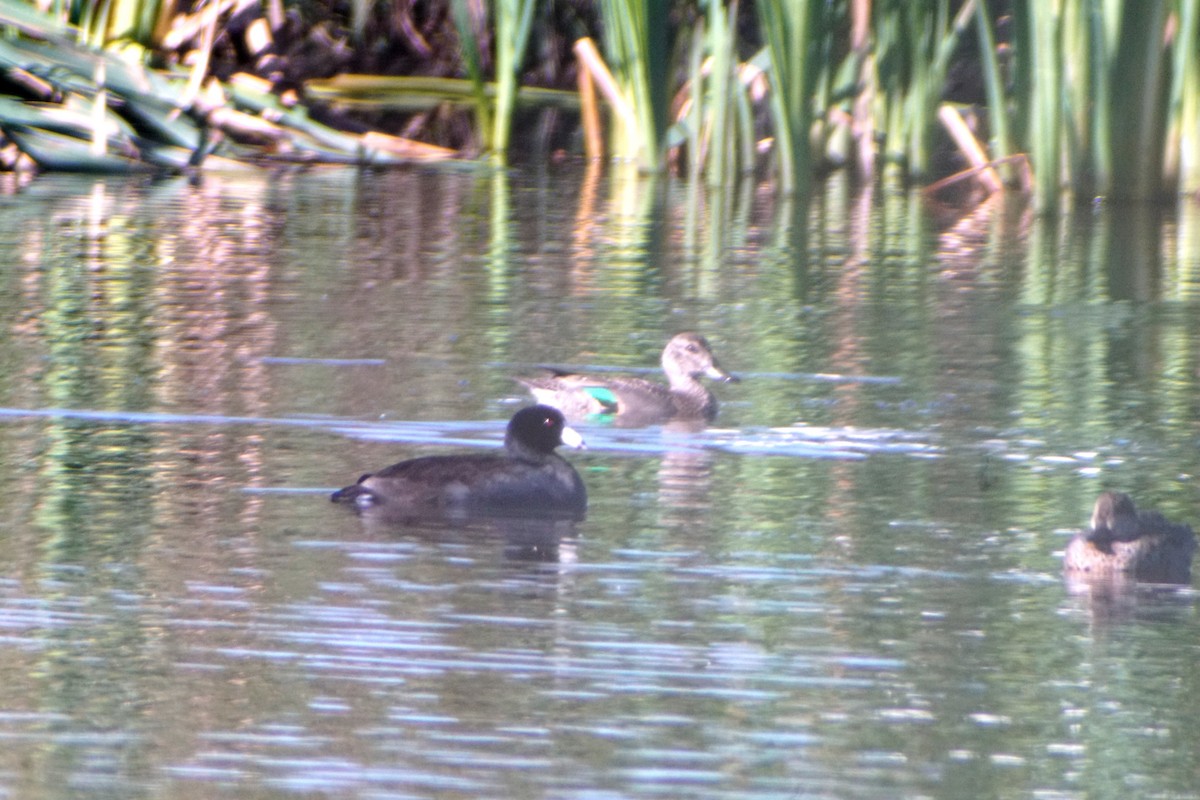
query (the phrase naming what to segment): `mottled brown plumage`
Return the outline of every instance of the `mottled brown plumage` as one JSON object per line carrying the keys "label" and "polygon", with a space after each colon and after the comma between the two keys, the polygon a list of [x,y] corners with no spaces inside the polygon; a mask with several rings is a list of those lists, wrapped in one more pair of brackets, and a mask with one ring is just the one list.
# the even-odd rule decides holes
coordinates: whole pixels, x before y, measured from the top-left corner
{"label": "mottled brown plumage", "polygon": [[720,381],[738,381],[719,366],[706,339],[697,333],[687,332],[675,335],[663,350],[661,361],[669,386],[635,377],[622,376],[606,378],[561,372],[542,377],[516,379],[530,390],[538,402],[558,408],[572,420],[599,414],[613,414],[618,424],[630,427],[660,423],[673,419],[697,419],[711,422],[716,417],[718,406],[716,398],[697,378],[704,377]]}
{"label": "mottled brown plumage", "polygon": [[1096,501],[1090,528],[1080,532],[1070,541],[1064,554],[1064,570],[1070,574],[1100,577],[1131,577],[1138,581],[1161,583],[1188,583],[1190,579],[1190,565],[1197,544],[1194,532],[1188,525],[1172,523],[1155,511],[1138,511],[1129,495],[1117,492],[1103,492]]}

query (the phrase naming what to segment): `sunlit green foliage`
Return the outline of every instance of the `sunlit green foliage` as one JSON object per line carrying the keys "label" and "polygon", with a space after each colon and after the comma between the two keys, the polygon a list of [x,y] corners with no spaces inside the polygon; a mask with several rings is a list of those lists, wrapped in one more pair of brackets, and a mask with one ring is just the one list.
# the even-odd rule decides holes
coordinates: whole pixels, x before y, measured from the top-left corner
{"label": "sunlit green foliage", "polygon": [[618,119],[613,127],[612,144],[613,152],[620,157],[635,160],[645,168],[656,169],[662,164],[661,142],[666,98],[671,89],[667,33],[669,26],[669,4],[664,0],[602,0],[600,6],[605,25],[604,48],[610,67],[625,98],[633,106],[633,120]]}
{"label": "sunlit green foliage", "polygon": [[[923,181],[962,167],[942,131],[953,84],[973,85],[965,97],[953,97],[976,127],[958,126],[956,145],[978,169],[986,158],[1027,165],[1034,199],[1042,210],[1055,210],[1063,199],[1151,198],[1200,188],[1200,0],[756,0],[603,0],[592,7],[516,0],[434,0],[429,24],[443,25],[437,64],[451,69],[426,75],[318,77],[307,84],[307,98],[342,108],[375,108],[424,115],[434,108],[471,109],[476,125],[461,152],[507,158],[518,105],[576,107],[551,90],[524,86],[547,53],[568,53],[578,37],[595,38],[612,81],[605,87],[607,154],[652,172],[673,168],[711,186],[730,185],[742,175],[757,171],[788,193],[804,193],[813,175],[846,166],[868,181],[880,173]],[[47,133],[79,140],[103,170],[114,155],[143,162],[147,128],[156,132],[147,141],[200,151],[212,124],[211,108],[196,97],[206,63],[184,70],[149,71],[150,54],[181,8],[155,0],[51,3],[46,14],[24,0],[0,0],[0,22],[16,33],[3,69],[25,72],[48,84],[64,107],[54,114],[28,101],[0,103],[8,137],[29,154],[72,148]],[[358,139],[320,130],[301,110],[283,105],[284,131],[265,136],[301,158],[389,162]],[[375,24],[389,13],[367,0],[345,5],[312,3],[340,26],[346,41],[367,50],[389,34]],[[244,90],[222,86],[218,105],[269,117],[268,102],[246,104]],[[78,168],[86,158],[72,155],[57,166]],[[118,117],[137,134],[119,132]],[[226,17],[203,17],[218,28]],[[1021,172],[1002,172],[1013,184]]]}
{"label": "sunlit green foliage", "polygon": [[1009,99],[1017,120],[1017,146],[1028,152],[1035,175],[1035,199],[1044,208],[1052,208],[1064,191],[1080,200],[1099,195],[1121,199],[1150,199],[1175,191],[1195,191],[1200,185],[1196,174],[1199,95],[1196,0],[1116,0],[1104,3],[1081,0],[1019,0],[1013,6],[1013,78]]}

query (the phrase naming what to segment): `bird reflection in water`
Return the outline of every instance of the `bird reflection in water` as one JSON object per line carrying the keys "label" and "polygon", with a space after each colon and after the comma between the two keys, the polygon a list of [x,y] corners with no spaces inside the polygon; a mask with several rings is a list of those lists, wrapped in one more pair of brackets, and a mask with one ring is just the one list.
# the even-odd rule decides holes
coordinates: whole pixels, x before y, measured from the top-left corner
{"label": "bird reflection in water", "polygon": [[703,431],[707,424],[702,420],[673,420],[662,427],[667,446],[657,473],[659,499],[662,524],[671,527],[692,527],[698,519],[706,518],[711,509],[711,492],[713,461],[713,452],[693,440],[691,435]]}
{"label": "bird reflection in water", "polygon": [[494,514],[429,515],[420,516],[382,506],[364,509],[357,515],[366,534],[372,539],[411,538],[435,544],[471,544],[498,543],[505,558],[515,561],[550,563],[569,563],[575,560],[578,521],[574,515],[535,514],[531,515]]}

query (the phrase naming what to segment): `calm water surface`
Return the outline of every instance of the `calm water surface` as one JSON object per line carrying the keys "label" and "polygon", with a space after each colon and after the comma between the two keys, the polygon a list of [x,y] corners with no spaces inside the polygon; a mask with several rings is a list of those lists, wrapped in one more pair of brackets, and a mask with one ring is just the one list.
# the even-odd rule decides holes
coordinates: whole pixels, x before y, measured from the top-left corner
{"label": "calm water surface", "polygon": [[[215,176],[200,184],[43,178],[0,197],[0,505],[0,660],[0,797],[720,798],[1200,797],[1200,620],[1192,587],[1076,594],[1058,574],[1059,553],[1101,489],[1117,487],[1179,519],[1200,524],[1197,470],[1200,262],[1197,209],[1091,209],[1048,223],[999,205],[960,219],[906,194],[857,195],[834,182],[803,208],[778,203],[760,187],[705,199],[680,186],[563,170],[554,174],[293,172]],[[717,386],[722,415],[706,432],[581,425],[590,449],[569,455],[589,485],[591,512],[575,526],[509,521],[397,527],[332,506],[325,494],[365,470],[422,453],[497,447],[505,421],[526,399],[511,378],[543,363],[653,368],[665,339],[678,330],[700,329],[741,384]]]}

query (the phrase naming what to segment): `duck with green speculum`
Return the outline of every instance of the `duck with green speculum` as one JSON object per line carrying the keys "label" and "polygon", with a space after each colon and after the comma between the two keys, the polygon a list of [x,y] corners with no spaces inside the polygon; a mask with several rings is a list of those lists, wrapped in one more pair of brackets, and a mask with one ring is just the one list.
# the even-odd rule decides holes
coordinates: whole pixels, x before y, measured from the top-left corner
{"label": "duck with green speculum", "polygon": [[668,379],[668,385],[635,377],[620,376],[603,378],[553,370],[548,376],[516,379],[530,390],[538,402],[558,408],[570,419],[610,414],[617,424],[628,427],[657,424],[675,420],[695,420],[710,422],[717,416],[718,400],[699,379],[703,377],[722,382],[738,382],[737,378],[723,370],[717,362],[705,337],[692,331],[674,335],[662,352],[661,365]]}
{"label": "duck with green speculum", "polygon": [[1138,510],[1129,495],[1119,492],[1106,491],[1099,496],[1095,504],[1090,527],[1076,534],[1069,543],[1064,554],[1064,571],[1070,576],[1077,577],[1127,579],[1155,583],[1190,583],[1191,561],[1197,546],[1195,534],[1189,525],[1169,522],[1159,512]]}

